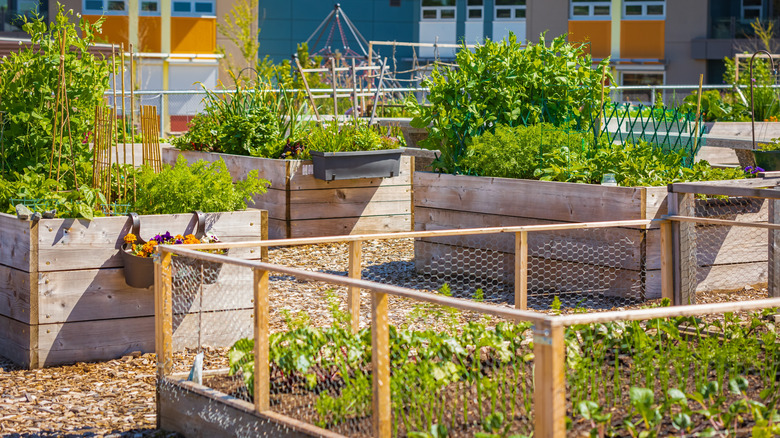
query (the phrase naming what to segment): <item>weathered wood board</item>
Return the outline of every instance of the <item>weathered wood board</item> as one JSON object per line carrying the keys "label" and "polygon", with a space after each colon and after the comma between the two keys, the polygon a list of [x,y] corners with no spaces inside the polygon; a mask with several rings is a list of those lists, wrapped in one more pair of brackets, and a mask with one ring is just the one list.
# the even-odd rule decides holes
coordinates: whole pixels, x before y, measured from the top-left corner
{"label": "weathered wood board", "polygon": [[251,403],[234,398],[196,383],[166,377],[158,386],[157,399],[159,427],[165,430],[177,432],[189,438],[206,438],[222,436],[270,436],[283,438],[312,437],[337,438],[342,436],[337,434],[271,411],[257,412]]}
{"label": "weathered wood board", "polygon": [[[125,282],[123,265],[118,255],[123,236],[131,230],[130,219],[126,217],[102,217],[92,221],[63,219],[43,219],[35,223],[0,213],[0,230],[18,237],[4,239],[5,245],[0,252],[0,354],[26,367],[37,367],[81,361],[112,359],[132,351],[154,351],[154,290],[128,287]],[[223,267],[218,278],[230,278],[230,288],[211,283],[203,286],[204,303],[211,303],[201,309],[196,297],[201,289],[187,291],[184,282],[179,286],[176,311],[181,324],[175,335],[185,347],[190,345],[195,331],[193,320],[196,316],[209,325],[201,334],[201,341],[223,346],[233,342],[234,334],[218,334],[220,328],[231,327],[232,332],[251,333],[252,293],[252,274],[250,270],[238,272],[235,268]],[[222,241],[267,238],[267,212],[259,209],[238,212],[206,214],[206,233],[218,235]],[[147,239],[160,232],[185,233],[195,231],[196,220],[193,214],[141,216],[141,236]],[[261,257],[259,248],[231,249],[229,254],[234,257],[256,259]],[[179,271],[174,262],[174,280]],[[8,242],[17,242],[18,248],[11,247]]]}
{"label": "weathered wood board", "polygon": [[413,160],[408,156],[402,157],[400,175],[390,178],[372,178],[330,181],[314,179],[311,161],[272,159],[171,149],[163,150],[163,162],[172,164],[180,154],[190,161],[202,159],[213,162],[223,158],[234,179],[244,178],[253,170],[258,170],[259,176],[268,180],[270,184],[267,193],[255,196],[253,207],[269,210],[269,238],[284,238],[408,231],[412,229],[413,206],[412,197]]}
{"label": "weathered wood board", "polygon": [[[594,222],[639,219],[658,219],[666,214],[667,187],[607,187],[592,185],[439,174],[415,172],[415,230],[422,231],[441,229],[533,225],[567,222]],[[660,271],[660,225],[652,224],[645,228],[616,228],[605,231],[579,230],[545,233],[529,233],[529,257],[547,260],[547,269],[537,269],[536,277],[560,286],[566,276],[580,275],[597,276],[603,269],[618,269],[622,272],[615,277],[630,282],[623,287],[616,284],[607,289],[610,296],[620,290],[628,290],[633,295],[639,290],[646,299],[660,298],[661,294]],[[733,272],[733,288],[765,280],[766,275],[750,264],[766,264],[766,230],[698,226],[697,230],[700,242],[698,258],[700,266],[711,267],[712,273]],[[514,281],[513,272],[514,236],[474,236],[457,238],[421,239],[416,244],[416,259],[418,268],[430,265],[432,254],[444,255],[453,246],[461,246],[473,258],[475,249],[492,250],[508,255],[500,274],[510,283]],[[733,203],[727,200],[699,201],[712,217],[750,222],[765,222],[767,218],[766,203]],[[550,251],[548,242],[567,248],[572,255],[565,256],[565,251]],[[699,285],[700,289],[712,286],[715,273]],[[569,271],[566,275],[552,265],[567,266]],[[529,291],[536,280],[533,271],[529,276]],[[469,264],[468,258],[451,262],[458,264]],[[428,247],[434,244],[443,245],[437,252]],[[558,277],[551,276],[549,272],[558,272]],[[755,277],[756,281],[746,280]]]}

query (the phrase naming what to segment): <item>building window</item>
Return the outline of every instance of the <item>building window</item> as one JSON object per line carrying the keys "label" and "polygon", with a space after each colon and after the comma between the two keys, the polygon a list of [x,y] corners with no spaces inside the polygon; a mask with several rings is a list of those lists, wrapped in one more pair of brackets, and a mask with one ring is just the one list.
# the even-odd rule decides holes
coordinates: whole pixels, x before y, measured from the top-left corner
{"label": "building window", "polygon": [[524,20],[526,17],[526,0],[495,0],[495,20]]}
{"label": "building window", "polygon": [[574,0],[570,0],[570,19],[609,19],[611,14],[611,1]]}
{"label": "building window", "polygon": [[[626,86],[640,86],[649,87],[657,85],[663,85],[665,82],[665,73],[660,71],[655,72],[639,71],[623,71],[621,74],[621,85]],[[622,93],[622,101],[647,104],[653,103],[652,90],[624,90]]]}
{"label": "building window", "polygon": [[127,4],[126,0],[84,0],[83,5],[83,10],[85,14],[93,14],[120,15],[127,14]]}
{"label": "building window", "polygon": [[32,19],[33,15],[37,14],[43,17],[45,22],[48,22],[48,2],[33,0],[18,0],[15,2],[0,0],[0,32],[20,32],[24,23],[23,16],[29,20]]}
{"label": "building window", "polygon": [[763,0],[742,0],[742,7],[741,11],[742,19],[751,21],[757,19],[761,20],[763,17]]}
{"label": "building window", "polygon": [[483,20],[483,0],[467,0],[467,20]]}
{"label": "building window", "polygon": [[208,1],[196,0],[184,1],[174,0],[172,3],[172,16],[203,16],[205,15],[210,16],[215,15],[214,0]]}
{"label": "building window", "polygon": [[650,1],[646,0],[624,0],[623,7],[623,18],[628,19],[665,19],[665,0],[659,0]]}
{"label": "building window", "polygon": [[422,20],[446,20],[448,21],[455,20],[456,16],[456,0],[422,0]]}
{"label": "building window", "polygon": [[141,1],[139,5],[140,7],[140,15],[160,15],[160,9],[159,0],[152,1]]}
{"label": "building window", "polygon": [[389,2],[389,6],[392,7],[400,7],[401,5],[401,0],[390,0]]}

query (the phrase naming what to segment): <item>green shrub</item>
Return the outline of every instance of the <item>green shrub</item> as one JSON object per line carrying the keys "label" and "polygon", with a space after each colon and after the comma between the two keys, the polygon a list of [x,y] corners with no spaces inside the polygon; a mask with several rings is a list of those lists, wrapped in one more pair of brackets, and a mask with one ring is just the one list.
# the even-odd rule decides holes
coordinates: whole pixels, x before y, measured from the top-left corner
{"label": "green shrub", "polygon": [[488,176],[510,178],[531,178],[539,160],[542,129],[541,125],[534,125],[530,127],[511,127],[499,124],[494,133],[487,132],[473,139],[466,156],[463,160],[463,166],[467,173]]}
{"label": "green shrub", "polygon": [[597,69],[592,68],[591,57],[582,46],[568,43],[565,36],[555,37],[548,46],[543,33],[538,44],[530,43],[524,48],[512,33],[507,39],[498,42],[489,40],[472,51],[462,47],[456,55],[457,69],[436,69],[423,85],[431,88],[428,97],[431,106],[409,105],[416,115],[412,122],[414,127],[428,127],[429,137],[420,145],[432,149],[439,149],[442,155],[433,163],[436,169],[449,173],[463,172],[461,160],[467,155],[468,140],[487,131],[493,131],[497,125],[514,126],[550,122],[558,125],[571,122],[581,125],[588,124],[597,111],[601,92],[601,68],[610,62],[604,59]]}
{"label": "green shrub", "polygon": [[[47,173],[51,152],[55,102],[60,82],[58,74],[61,34],[65,34],[66,51],[64,60],[67,77],[66,86],[70,104],[69,120],[74,152],[78,161],[90,161],[88,144],[81,142],[92,129],[95,106],[103,101],[104,91],[108,89],[109,67],[102,57],[91,54],[87,49],[95,40],[95,36],[100,30],[102,19],[93,25],[82,18],[76,26],[72,21],[73,11],[66,12],[61,5],[57,15],[48,27],[42,16],[34,16],[30,19],[23,17],[22,29],[30,35],[32,45],[20,46],[19,52],[12,52],[3,59],[0,75],[0,111],[4,112],[5,124],[3,138],[5,170],[32,166]],[[66,145],[62,148],[63,162],[70,162],[70,147]],[[69,177],[61,180],[72,184],[73,179]]]}
{"label": "green shrub", "polygon": [[252,196],[266,191],[269,181],[258,178],[258,170],[251,171],[246,179],[234,183],[225,163],[221,160],[211,163],[200,160],[191,165],[180,155],[174,166],[164,165],[161,173],[154,173],[151,168],[145,167],[139,172],[137,180],[137,199],[134,209],[140,214],[168,214],[188,212],[195,210],[206,212],[232,211],[245,209]]}
{"label": "green shrub", "polygon": [[260,157],[275,157],[279,151],[280,133],[275,119],[268,107],[259,106],[244,114],[230,114],[223,120],[219,131],[218,144],[222,152],[239,155],[248,155]]}

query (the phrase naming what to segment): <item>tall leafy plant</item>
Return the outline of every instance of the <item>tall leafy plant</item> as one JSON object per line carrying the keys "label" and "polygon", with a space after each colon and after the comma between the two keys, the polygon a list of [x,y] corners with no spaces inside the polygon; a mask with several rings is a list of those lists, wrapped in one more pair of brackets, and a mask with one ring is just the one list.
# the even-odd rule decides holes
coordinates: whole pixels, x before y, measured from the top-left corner
{"label": "tall leafy plant", "polygon": [[472,51],[463,47],[456,55],[457,68],[436,69],[423,85],[430,87],[430,106],[410,105],[415,114],[412,124],[417,127],[428,127],[429,137],[422,145],[429,148],[441,150],[441,155],[433,166],[450,174],[463,171],[461,161],[466,154],[468,140],[487,131],[493,131],[498,124],[513,126],[534,124],[544,121],[559,124],[582,124],[588,122],[597,110],[600,97],[601,68],[607,65],[608,60],[601,61],[597,70],[593,68],[591,56],[581,46],[568,43],[564,36],[556,37],[548,44],[543,33],[536,44],[522,45],[513,33],[504,41],[487,41]]}
{"label": "tall leafy plant", "polygon": [[[101,27],[102,19],[92,24],[82,18],[75,25],[72,9],[66,12],[61,5],[56,16],[48,27],[42,16],[21,17],[23,30],[30,36],[31,43],[8,55],[3,61],[3,67],[0,71],[0,111],[4,112],[5,122],[3,159],[8,167],[17,170],[26,167],[43,168],[49,161],[52,142],[54,113],[59,82],[58,71],[61,41],[64,36],[66,49],[64,60],[67,92],[70,103],[69,113],[70,123],[69,127],[74,139],[73,150],[80,161],[89,161],[89,148],[87,143],[82,141],[92,129],[95,105],[102,101],[103,95],[109,84],[109,66],[101,55],[91,54],[89,49]],[[62,151],[65,156],[71,152],[65,146]]]}

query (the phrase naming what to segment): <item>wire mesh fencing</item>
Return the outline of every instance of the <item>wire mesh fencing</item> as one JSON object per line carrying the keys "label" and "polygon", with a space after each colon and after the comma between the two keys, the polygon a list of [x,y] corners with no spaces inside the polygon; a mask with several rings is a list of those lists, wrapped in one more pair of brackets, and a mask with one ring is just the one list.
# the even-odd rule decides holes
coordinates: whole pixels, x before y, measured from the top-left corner
{"label": "wire mesh fencing", "polygon": [[[771,286],[776,273],[780,272],[774,267],[779,258],[775,255],[780,243],[775,238],[778,231],[771,228],[777,224],[777,220],[772,220],[775,200],[750,192],[754,190],[750,185],[757,186],[763,185],[774,186],[773,180],[747,180],[736,187],[719,188],[716,184],[674,184],[677,213],[682,218],[674,220],[679,224],[680,265],[680,299],[683,304],[690,302],[705,303],[742,300],[760,299],[778,295]],[[771,197],[774,190],[758,189]],[[718,191],[728,194],[718,195]]]}
{"label": "wire mesh fencing", "polygon": [[[160,373],[161,417],[170,418],[175,405],[188,405],[190,393],[180,380],[187,380],[251,404],[256,411],[274,413],[274,422],[261,417],[240,423],[215,399],[190,408],[189,413],[226,427],[240,427],[241,434],[272,435],[298,423],[347,436],[377,436],[377,428],[387,428],[395,437],[418,433],[437,433],[441,436],[473,436],[476,432],[530,434],[533,428],[533,354],[531,322],[521,322],[514,308],[480,313],[474,303],[458,308],[459,301],[444,295],[445,304],[402,296],[419,292],[405,288],[397,295],[375,293],[368,300],[370,326],[356,328],[352,326],[348,295],[352,286],[339,283],[338,260],[327,273],[284,267],[262,270],[238,263],[199,260],[196,252],[178,251],[176,255],[163,252],[160,263],[157,330]],[[375,404],[377,386],[388,389],[387,402],[380,407]],[[381,410],[388,413],[386,421],[376,418]],[[441,295],[419,294],[424,297]]]}
{"label": "wire mesh fencing", "polygon": [[768,308],[762,311],[723,313],[704,310],[696,316],[663,317],[631,321],[617,319],[609,322],[579,324],[566,328],[566,363],[567,415],[572,419],[570,436],[679,436],[701,434],[716,436],[755,436],[762,433],[769,437],[780,432],[779,428],[766,419],[777,415],[780,390],[780,351],[773,316],[777,309]]}
{"label": "wire mesh fencing", "polygon": [[[519,251],[507,261],[489,257],[497,267],[525,268],[526,275],[492,273],[506,283],[518,278],[534,291],[532,253],[569,266],[609,254],[616,273],[636,258],[637,251],[613,244],[594,251],[597,242],[648,225],[648,221],[628,221],[604,225],[520,227],[491,230],[450,230],[377,236],[360,236],[196,245],[192,249],[162,245],[157,267],[156,294],[160,426],[184,431],[193,424],[243,436],[276,436],[294,431],[321,436],[531,436],[562,436],[566,433],[624,435],[716,432],[771,429],[780,401],[780,352],[775,325],[780,299],[589,313],[585,307],[566,313],[556,306],[542,313],[511,308],[512,291],[503,302],[474,281],[495,266],[478,262],[479,273],[466,269],[473,259],[443,258],[441,264],[417,264],[418,242],[477,247],[487,234],[498,249]],[[590,279],[573,268],[578,290],[596,278],[613,279],[602,268]],[[537,282],[544,290],[557,290],[567,279],[553,274]],[[238,259],[243,250],[269,247],[261,262]],[[534,251],[534,233],[543,243]],[[600,294],[609,288],[598,283]],[[553,234],[574,231],[581,234]]]}

